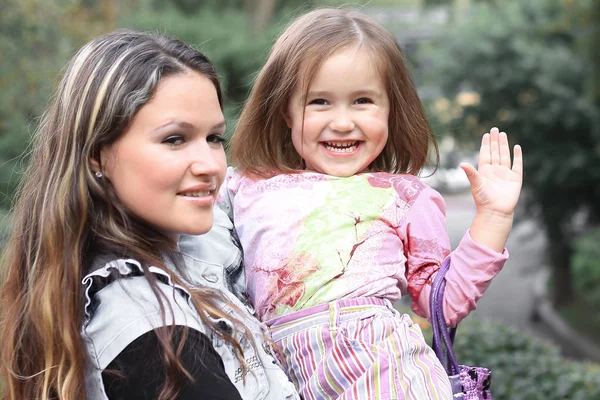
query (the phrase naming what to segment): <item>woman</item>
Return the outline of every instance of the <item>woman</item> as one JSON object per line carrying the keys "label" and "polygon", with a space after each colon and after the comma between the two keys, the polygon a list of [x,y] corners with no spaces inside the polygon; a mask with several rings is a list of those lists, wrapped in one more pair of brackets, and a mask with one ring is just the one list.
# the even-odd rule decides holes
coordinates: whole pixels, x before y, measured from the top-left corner
{"label": "woman", "polygon": [[229,399],[267,399],[298,398],[291,384],[273,360],[259,324],[227,288],[225,269],[235,274],[240,255],[231,238],[228,217],[213,213],[213,203],[225,175],[226,161],[222,143],[226,128],[218,79],[210,60],[186,44],[164,37],[130,31],[120,31],[99,37],[81,48],[68,65],[57,92],[35,136],[30,164],[15,202],[12,234],[5,249],[2,265],[4,277],[1,293],[2,324],[0,334],[4,398],[117,399],[177,399],[200,398]]}

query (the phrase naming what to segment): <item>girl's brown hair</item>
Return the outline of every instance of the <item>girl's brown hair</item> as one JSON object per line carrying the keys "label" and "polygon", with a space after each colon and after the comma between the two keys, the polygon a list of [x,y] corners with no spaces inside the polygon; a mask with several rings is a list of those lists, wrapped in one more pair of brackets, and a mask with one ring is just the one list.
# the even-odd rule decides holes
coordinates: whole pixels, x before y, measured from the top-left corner
{"label": "girl's brown hair", "polygon": [[427,159],[430,143],[434,146],[435,158],[438,159],[438,147],[427,120],[400,48],[391,33],[365,15],[357,11],[340,9],[317,9],[297,18],[277,40],[265,65],[258,75],[250,95],[242,112],[230,145],[230,161],[244,173],[265,178],[277,173],[292,173],[304,168],[302,160],[292,144],[291,133],[284,119],[284,114],[294,90],[299,86],[306,95],[310,84],[324,60],[342,49],[354,47],[369,51],[377,63],[378,69],[385,81],[390,104],[389,125],[389,137],[384,149],[370,166],[369,170],[415,174],[422,168]]}
{"label": "girl's brown hair", "polygon": [[[174,282],[187,288],[202,321],[234,346],[236,354],[244,366],[241,346],[236,339],[238,333],[249,337],[242,324],[222,310],[224,297],[209,289],[192,289],[179,276],[185,276],[181,259],[169,238],[133,215],[118,199],[108,180],[95,178],[90,160],[99,160],[100,150],[121,136],[138,110],[151,99],[162,77],[193,71],[212,80],[221,104],[221,92],[218,78],[212,65],[206,57],[185,43],[161,36],[131,31],[118,31],[98,38],[85,45],[68,64],[55,96],[34,137],[31,158],[20,188],[12,214],[12,233],[5,248],[2,261],[3,284],[0,290],[0,369],[3,379],[3,399],[59,399],[70,400],[85,398],[85,375],[87,355],[81,335],[84,313],[82,279],[91,267],[95,257],[103,253],[139,260],[159,303],[165,327],[155,331],[162,347],[166,379],[158,399],[168,399],[176,397],[183,379],[192,378],[179,361],[186,335],[175,345],[173,327],[167,327],[166,317],[170,304],[159,289],[157,280],[149,270],[150,265],[162,268]],[[213,320],[224,318],[234,322],[236,328],[232,334],[219,330]],[[174,273],[164,265],[164,258],[172,260],[178,271]]]}

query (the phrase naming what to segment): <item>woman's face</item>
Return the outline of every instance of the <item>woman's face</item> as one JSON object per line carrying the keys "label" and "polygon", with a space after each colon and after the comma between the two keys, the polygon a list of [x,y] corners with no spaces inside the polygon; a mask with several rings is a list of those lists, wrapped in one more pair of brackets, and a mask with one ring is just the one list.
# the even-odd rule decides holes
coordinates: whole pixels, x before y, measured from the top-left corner
{"label": "woman's face", "polygon": [[205,76],[195,72],[188,72],[166,77],[161,80],[152,99],[137,112],[128,128],[118,140],[101,151],[103,179],[109,180],[122,203],[134,214],[177,240],[180,234],[202,234],[211,229],[213,222],[213,206],[220,186],[225,176],[226,160],[223,144],[226,125],[219,103],[216,90],[212,82]]}

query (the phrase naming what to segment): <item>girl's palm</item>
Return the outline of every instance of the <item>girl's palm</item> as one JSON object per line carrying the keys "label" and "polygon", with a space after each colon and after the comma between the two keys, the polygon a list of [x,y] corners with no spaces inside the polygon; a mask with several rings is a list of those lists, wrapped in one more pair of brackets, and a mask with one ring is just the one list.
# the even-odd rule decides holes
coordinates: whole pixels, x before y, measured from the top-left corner
{"label": "girl's palm", "polygon": [[478,212],[487,212],[508,215],[512,215],[518,201],[522,184],[523,166],[522,149],[517,144],[514,148],[514,158],[511,165],[511,156],[506,133],[499,132],[497,128],[492,128],[490,132],[483,135],[478,162],[478,170],[469,164],[463,162],[460,166],[466,173],[471,185],[471,190]]}

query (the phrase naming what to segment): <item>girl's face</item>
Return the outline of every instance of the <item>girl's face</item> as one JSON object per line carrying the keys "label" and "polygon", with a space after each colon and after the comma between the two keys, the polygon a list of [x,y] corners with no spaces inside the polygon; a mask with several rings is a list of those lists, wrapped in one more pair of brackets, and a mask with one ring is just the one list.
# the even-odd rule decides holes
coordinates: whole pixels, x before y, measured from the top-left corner
{"label": "girl's face", "polygon": [[206,77],[193,71],[166,77],[161,80],[152,99],[137,112],[125,133],[115,142],[101,151],[103,179],[109,179],[118,197],[131,212],[177,240],[179,234],[202,234],[211,229],[213,222],[213,204],[225,174],[226,160],[222,142],[226,127],[214,84]]}
{"label": "girl's face", "polygon": [[350,176],[365,171],[381,152],[385,146],[388,136],[389,99],[382,76],[378,73],[376,64],[369,53],[359,48],[348,48],[335,53],[323,63],[309,87],[307,97],[304,98],[300,84],[295,90],[290,100],[285,117],[288,126],[291,130],[293,145],[306,163],[307,169],[334,176]]}

